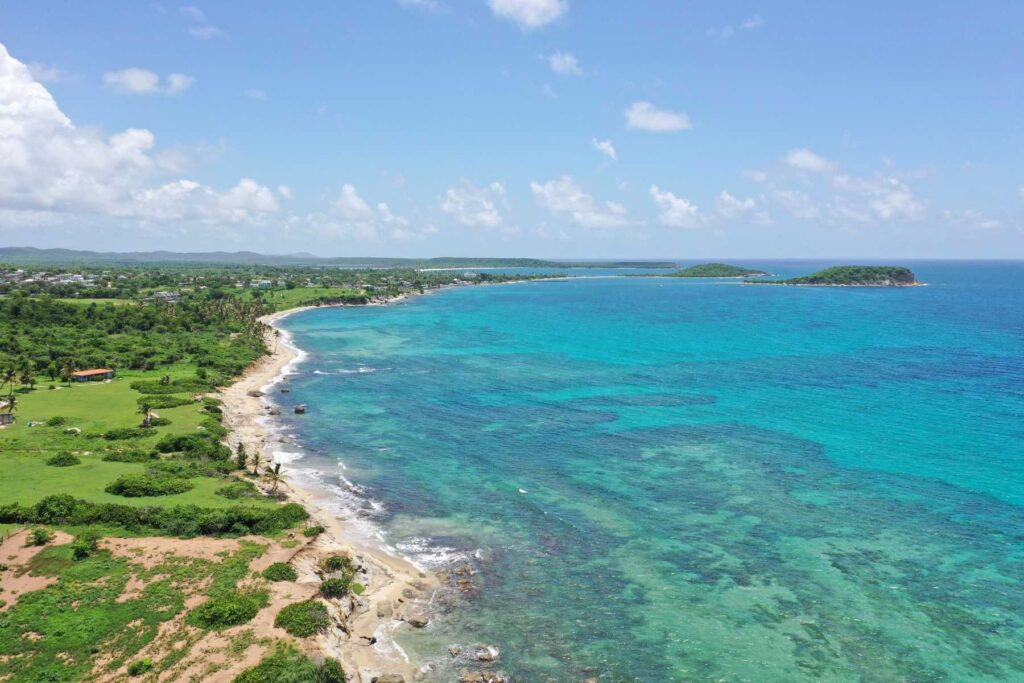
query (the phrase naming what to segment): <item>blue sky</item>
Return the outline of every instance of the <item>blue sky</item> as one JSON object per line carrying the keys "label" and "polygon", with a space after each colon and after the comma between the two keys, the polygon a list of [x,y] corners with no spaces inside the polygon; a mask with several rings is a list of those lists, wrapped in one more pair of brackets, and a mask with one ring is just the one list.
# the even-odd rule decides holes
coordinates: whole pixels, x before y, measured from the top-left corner
{"label": "blue sky", "polygon": [[232,3],[38,2],[0,2],[0,243],[111,249],[307,251],[325,255],[459,255],[577,257],[1024,257],[1024,43],[1019,38],[1024,12],[1021,3],[587,2],[580,0],[353,0],[342,3]]}

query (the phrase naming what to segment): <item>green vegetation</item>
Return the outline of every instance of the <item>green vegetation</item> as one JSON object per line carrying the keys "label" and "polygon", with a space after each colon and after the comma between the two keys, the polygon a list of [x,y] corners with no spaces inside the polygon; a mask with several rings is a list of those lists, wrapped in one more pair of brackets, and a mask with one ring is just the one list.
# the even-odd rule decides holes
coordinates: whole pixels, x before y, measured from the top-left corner
{"label": "green vegetation", "polygon": [[674,277],[692,277],[725,278],[761,276],[768,274],[759,270],[727,264],[719,263],[706,263],[683,268],[672,274]]}
{"label": "green vegetation", "polygon": [[131,498],[138,497],[171,495],[181,493],[190,490],[194,486],[187,480],[170,476],[157,476],[145,474],[128,474],[120,477],[106,487],[105,491],[112,494]]}
{"label": "green vegetation", "polygon": [[26,540],[26,546],[43,546],[49,543],[54,537],[54,533],[45,528],[36,528],[30,532]]}
{"label": "green vegetation", "polygon": [[354,575],[356,571],[351,559],[347,556],[341,555],[331,555],[322,559],[320,565],[323,572],[327,573],[344,572],[344,573]]}
{"label": "green vegetation", "polygon": [[154,664],[152,660],[148,658],[145,658],[137,660],[130,663],[127,669],[127,673],[132,677],[139,676],[148,672],[153,668]]}
{"label": "green vegetation", "polygon": [[321,583],[320,590],[320,594],[326,598],[339,598],[349,593],[350,588],[350,580],[343,578],[330,578],[325,580]]}
{"label": "green vegetation", "polygon": [[297,578],[297,574],[294,569],[289,564],[282,562],[275,562],[265,569],[262,573],[262,577],[269,581],[275,582],[282,581],[295,581]]}
{"label": "green vegetation", "polygon": [[272,652],[264,657],[258,665],[244,671],[235,678],[233,683],[345,683],[346,677],[340,664],[334,659],[325,659],[322,664],[318,664],[289,643],[279,643]]}
{"label": "green vegetation", "polygon": [[313,538],[317,537],[322,534],[326,531],[325,527],[318,525],[313,525],[305,528],[303,531],[304,536]]}
{"label": "green vegetation", "polygon": [[51,457],[46,460],[46,465],[54,467],[67,467],[81,464],[81,460],[76,456],[71,453],[66,451],[62,451]]}
{"label": "green vegetation", "polygon": [[201,628],[218,630],[246,623],[256,616],[259,611],[268,604],[268,595],[266,591],[248,591],[244,593],[232,591],[213,597],[190,612],[187,618],[188,623]]}
{"label": "green vegetation", "polygon": [[795,285],[826,286],[908,286],[919,284],[913,272],[905,267],[889,266],[839,266],[828,268],[809,275],[778,281],[754,281],[774,284]]}
{"label": "green vegetation", "polygon": [[325,605],[317,600],[308,600],[302,602],[294,603],[285,607],[278,613],[274,623],[275,627],[282,628],[291,635],[302,638],[311,636],[325,631],[331,622]]}

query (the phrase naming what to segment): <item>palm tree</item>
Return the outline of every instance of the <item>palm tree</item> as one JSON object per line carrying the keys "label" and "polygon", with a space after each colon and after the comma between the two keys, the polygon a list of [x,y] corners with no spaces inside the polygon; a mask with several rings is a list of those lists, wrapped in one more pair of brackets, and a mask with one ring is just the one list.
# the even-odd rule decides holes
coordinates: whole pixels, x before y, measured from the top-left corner
{"label": "palm tree", "polygon": [[272,484],[270,491],[272,493],[276,492],[282,478],[281,471],[281,463],[274,463],[274,467],[266,470],[264,475],[266,479],[270,481]]}
{"label": "palm tree", "polygon": [[252,454],[249,458],[249,461],[253,468],[252,476],[258,476],[258,469],[261,462],[261,457],[258,451]]}
{"label": "palm tree", "polygon": [[69,358],[64,361],[63,366],[63,374],[65,379],[68,383],[70,385],[73,373],[77,370],[77,365],[74,360]]}
{"label": "palm tree", "polygon": [[145,403],[140,404],[138,412],[144,415],[142,426],[145,427],[150,427],[151,418],[151,414],[152,406],[147,402],[143,402]]}
{"label": "palm tree", "polygon": [[17,371],[13,364],[11,364],[3,371],[2,382],[0,382],[0,388],[2,388],[4,384],[9,384],[9,396],[13,396],[13,391],[14,383],[17,378]]}
{"label": "palm tree", "polygon": [[246,452],[245,445],[241,441],[237,443],[236,454],[236,459],[239,469],[244,469],[248,461],[248,456]]}
{"label": "palm tree", "polygon": [[8,397],[7,402],[6,408],[7,412],[13,414],[17,409],[17,397],[12,394]]}
{"label": "palm tree", "polygon": [[274,331],[275,345],[274,350],[274,354],[276,354],[278,350],[278,343],[280,336],[280,330],[275,328]]}

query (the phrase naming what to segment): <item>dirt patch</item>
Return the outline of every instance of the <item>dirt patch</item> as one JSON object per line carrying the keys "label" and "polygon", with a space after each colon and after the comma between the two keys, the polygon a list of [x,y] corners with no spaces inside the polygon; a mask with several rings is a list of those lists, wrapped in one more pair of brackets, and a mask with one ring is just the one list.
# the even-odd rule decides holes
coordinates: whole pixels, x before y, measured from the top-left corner
{"label": "dirt patch", "polygon": [[[7,603],[0,611],[10,609],[16,602],[20,595],[42,589],[56,582],[57,576],[33,576],[28,571],[28,565],[31,559],[48,546],[25,546],[25,542],[30,533],[30,529],[22,529],[10,535],[0,543],[0,563],[7,564],[7,569],[0,573],[0,584],[3,590],[0,596]],[[72,537],[64,532],[57,531],[54,538],[49,545],[59,545],[71,542]]]}
{"label": "dirt patch", "polygon": [[218,562],[228,553],[236,552],[239,548],[239,541],[234,539],[220,539],[208,538],[182,539],[163,537],[145,537],[143,538],[110,538],[101,542],[101,547],[114,555],[128,558],[134,562],[140,564],[146,569],[150,569],[165,562],[167,558],[175,555]]}

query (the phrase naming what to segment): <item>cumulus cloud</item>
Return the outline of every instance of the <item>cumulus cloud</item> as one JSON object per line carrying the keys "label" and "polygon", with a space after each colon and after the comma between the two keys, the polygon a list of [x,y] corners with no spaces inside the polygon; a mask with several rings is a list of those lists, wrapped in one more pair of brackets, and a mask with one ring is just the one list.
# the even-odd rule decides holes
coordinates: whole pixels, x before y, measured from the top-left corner
{"label": "cumulus cloud", "polygon": [[542,183],[530,182],[531,191],[540,205],[555,214],[567,216],[578,225],[588,228],[607,228],[620,226],[628,224],[627,210],[620,204],[611,201],[600,203],[582,189],[571,176],[565,175],[560,178]]}
{"label": "cumulus cloud", "polygon": [[459,223],[467,226],[493,228],[501,227],[504,221],[499,207],[505,202],[506,190],[502,183],[494,182],[484,188],[477,187],[468,180],[463,180],[460,185],[449,188],[441,201],[440,207],[444,212],[454,216]]}
{"label": "cumulus cloud", "polygon": [[35,80],[42,82],[56,82],[62,80],[64,76],[63,72],[55,66],[35,62],[27,65],[30,72]]}
{"label": "cumulus cloud", "polygon": [[797,190],[780,189],[772,191],[771,198],[787,212],[796,217],[802,219],[812,219],[817,218],[820,214],[819,208],[813,199],[805,193]]}
{"label": "cumulus cloud", "polygon": [[944,219],[950,224],[956,227],[979,230],[992,230],[1001,227],[1001,222],[998,220],[989,216],[981,211],[973,209],[967,209],[960,212],[945,210],[943,214]]}
{"label": "cumulus cloud", "polygon": [[109,87],[120,92],[143,95],[156,94],[173,95],[178,94],[189,88],[194,82],[195,78],[183,74],[173,73],[168,75],[161,83],[160,75],[148,70],[134,67],[105,73],[103,77],[104,83]]}
{"label": "cumulus cloud", "polygon": [[628,128],[656,132],[672,132],[690,129],[692,125],[686,114],[658,108],[649,101],[639,101],[634,103],[624,112]]}
{"label": "cumulus cloud", "polygon": [[558,19],[569,11],[569,0],[489,0],[489,5],[495,16],[514,22],[524,31],[538,29]]}
{"label": "cumulus cloud", "polygon": [[584,75],[584,71],[573,54],[566,52],[559,51],[552,54],[548,57],[548,63],[552,71],[563,76],[580,76]]}
{"label": "cumulus cloud", "polygon": [[345,232],[351,232],[364,237],[376,235],[387,229],[405,229],[409,224],[406,218],[394,214],[387,203],[380,202],[373,208],[359,195],[354,185],[347,183],[342,186],[340,195],[334,204],[336,215],[340,220],[340,228]]}
{"label": "cumulus cloud", "polygon": [[829,173],[837,168],[836,164],[806,148],[794,149],[787,153],[783,160],[786,165],[792,168],[799,170],[817,173]]}
{"label": "cumulus cloud", "polygon": [[592,147],[603,154],[613,161],[617,161],[617,152],[611,140],[599,140],[596,138],[592,138]]}
{"label": "cumulus cloud", "polygon": [[96,215],[149,220],[183,220],[220,224],[262,219],[279,210],[274,192],[250,179],[243,179],[225,192],[185,179],[160,182],[158,178],[176,170],[180,165],[173,154],[168,156],[155,151],[155,138],[149,130],[129,129],[107,136],[97,130],[77,128],[61,110],[47,89],[33,78],[28,68],[10,55],[0,43],[0,209],[5,211],[34,212],[43,217],[49,214]]}
{"label": "cumulus cloud", "polygon": [[689,229],[699,227],[701,223],[698,207],[687,199],[679,197],[669,191],[660,189],[657,185],[652,185],[648,190],[659,211],[658,219],[662,225]]}
{"label": "cumulus cloud", "polygon": [[203,40],[210,40],[223,37],[226,35],[221,29],[208,23],[206,14],[198,6],[184,6],[179,8],[179,14],[194,25],[190,26],[188,29],[189,34],[196,38]]}
{"label": "cumulus cloud", "polygon": [[[713,38],[726,40],[733,37],[737,34],[737,30],[731,23],[723,26],[710,28],[706,31],[706,35]],[[757,29],[764,25],[763,19],[757,14],[750,16],[739,24],[739,31],[752,31]]]}

